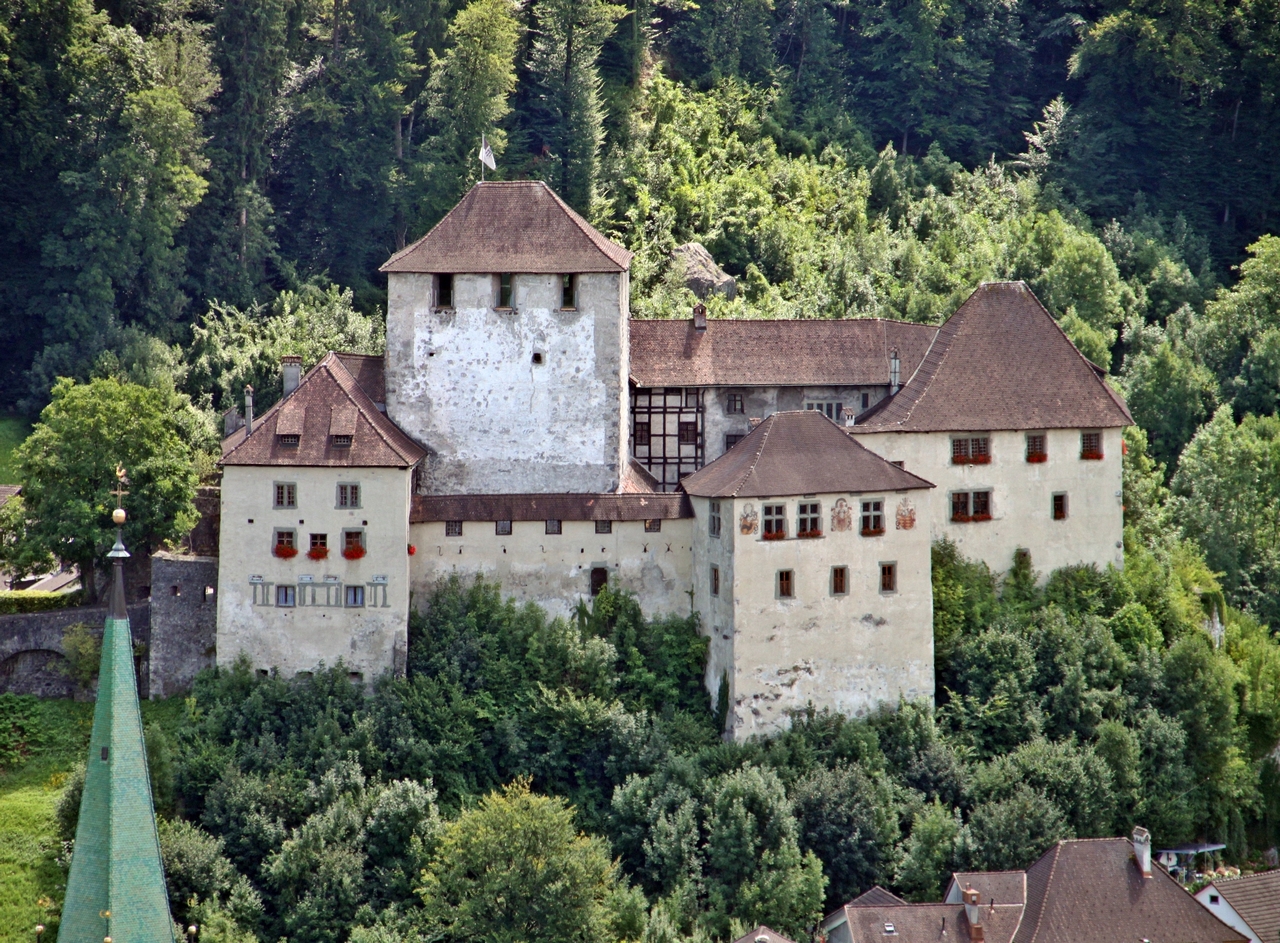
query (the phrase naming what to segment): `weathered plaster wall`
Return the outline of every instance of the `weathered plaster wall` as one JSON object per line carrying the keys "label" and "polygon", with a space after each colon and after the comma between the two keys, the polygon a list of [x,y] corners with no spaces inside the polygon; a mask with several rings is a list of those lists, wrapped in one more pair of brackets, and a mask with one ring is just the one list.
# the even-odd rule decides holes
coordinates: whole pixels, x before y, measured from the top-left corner
{"label": "weathered plaster wall", "polygon": [[501,583],[503,593],[524,602],[535,602],[553,615],[569,615],[580,599],[589,598],[592,567],[607,567],[610,586],[635,592],[646,616],[668,613],[686,615],[691,611],[688,593],[691,580],[691,519],[663,519],[660,533],[645,533],[643,521],[613,521],[611,534],[596,534],[594,521],[563,521],[561,535],[546,535],[544,522],[514,521],[511,535],[496,535],[494,522],[465,522],[461,537],[446,537],[443,521],[411,525],[411,539],[418,550],[412,561],[412,586],[419,605],[439,582],[455,574],[469,581],[478,576]]}
{"label": "weathered plaster wall", "polygon": [[[733,512],[734,502],[730,499],[720,499],[721,519],[720,535],[716,537],[709,532],[710,502],[707,498],[691,498],[695,515],[692,525],[693,562],[692,566],[694,606],[700,617],[700,630],[711,640],[704,680],[713,710],[718,704],[720,687],[727,679],[731,704],[733,695],[735,670],[734,659],[735,620],[734,593],[735,563],[734,548],[737,537],[737,524]],[[719,571],[719,593],[713,596],[711,569],[714,565]]]}
{"label": "weathered plaster wall", "polygon": [[454,275],[454,308],[442,309],[432,306],[433,276],[392,273],[389,278],[386,378],[388,415],[409,435],[429,448],[422,487],[429,493],[604,492],[616,490],[624,458],[628,356],[626,273],[579,274],[576,310],[560,310],[561,291],[559,275],[514,274],[512,310],[496,310],[498,275]]}
{"label": "weathered plaster wall", "polygon": [[[730,729],[737,740],[782,729],[789,724],[788,712],[812,705],[859,717],[884,702],[933,697],[934,679],[929,533],[920,522],[906,530],[894,527],[897,506],[914,507],[923,493],[917,492],[875,495],[817,495],[823,511],[823,537],[764,542],[759,521],[764,503],[784,503],[788,509],[788,534],[795,534],[798,498],[722,501],[723,527],[735,529],[728,551],[732,553],[732,583],[721,585],[721,595],[731,591],[733,611]],[[861,537],[857,515],[859,500],[881,498],[886,508],[886,534],[876,537]],[[776,573],[787,568],[794,572],[795,593],[792,599],[778,598]],[[695,580],[694,603],[712,619],[720,609],[708,603],[706,579]],[[880,563],[897,564],[897,591],[880,593]],[[830,570],[836,566],[848,566],[848,594],[833,595]],[[836,530],[831,512],[842,498],[853,513],[848,530]],[[694,500],[699,529],[705,525],[706,500]],[[756,516],[755,533],[743,534],[743,513]],[[709,549],[694,565],[700,574],[717,552]]]}
{"label": "weathered plaster wall", "polygon": [[218,558],[214,557],[181,555],[162,552],[153,555],[151,561],[151,645],[148,670],[151,698],[164,698],[190,690],[196,674],[216,663]]}
{"label": "weathered plaster wall", "polygon": [[[990,432],[991,462],[985,465],[952,465],[950,433],[857,433],[857,441],[888,460],[905,462],[905,468],[939,486],[921,497],[921,520],[927,522],[931,538],[950,537],[967,558],[984,561],[997,573],[1009,569],[1016,549],[1030,549],[1033,565],[1044,578],[1055,568],[1082,563],[1123,566],[1123,535],[1121,429],[1103,430],[1103,461],[1080,459],[1081,429],[1047,431],[1047,462],[1038,465],[1026,462],[1025,432]],[[992,489],[992,521],[964,523],[951,523],[951,493]],[[1052,494],[1061,492],[1068,495],[1068,518],[1059,522],[1052,519]]]}
{"label": "weathered plaster wall", "polygon": [[[218,587],[217,663],[231,665],[242,651],[257,669],[279,668],[286,677],[340,660],[367,683],[385,671],[403,672],[406,657],[409,590],[409,529],[410,471],[391,468],[309,468],[228,466],[224,471]],[[294,528],[301,551],[291,560],[281,560],[272,554],[275,528]],[[343,528],[364,528],[367,556],[347,561],[341,554]],[[273,484],[279,480],[297,483],[297,508],[273,509]],[[354,482],[361,484],[361,509],[336,508],[337,483]],[[305,556],[310,533],[327,533],[330,552],[327,560],[314,561]],[[276,606],[276,586],[296,586],[297,606],[290,608]],[[365,587],[365,607],[351,608],[344,606],[346,585]]]}

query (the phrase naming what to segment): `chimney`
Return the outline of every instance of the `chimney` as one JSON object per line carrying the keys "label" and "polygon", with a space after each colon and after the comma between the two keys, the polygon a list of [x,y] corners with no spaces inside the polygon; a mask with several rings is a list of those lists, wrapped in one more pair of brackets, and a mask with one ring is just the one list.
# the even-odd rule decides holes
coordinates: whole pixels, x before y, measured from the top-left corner
{"label": "chimney", "polygon": [[1132,834],[1132,843],[1136,860],[1144,879],[1150,879],[1152,875],[1151,852],[1151,840],[1149,832],[1144,827],[1136,826]]}
{"label": "chimney", "polygon": [[751,417],[748,421],[750,426],[753,430],[760,425],[763,420],[759,417]]}
{"label": "chimney", "polygon": [[224,437],[229,436],[235,432],[245,424],[238,409],[234,405],[223,414],[224,426]]}
{"label": "chimney", "polygon": [[281,358],[281,369],[283,396],[287,397],[297,388],[300,382],[302,369],[302,357],[294,355],[286,355]]}
{"label": "chimney", "polygon": [[984,939],[984,931],[981,919],[981,909],[979,892],[968,885],[962,893],[966,916],[969,926],[969,936],[971,943],[981,943]]}
{"label": "chimney", "polygon": [[897,349],[891,351],[890,362],[890,395],[894,395],[898,392],[900,383],[900,361]]}
{"label": "chimney", "polygon": [[252,434],[254,426],[253,386],[246,385],[244,393],[245,397],[245,415],[246,437]]}
{"label": "chimney", "polygon": [[706,331],[707,327],[707,310],[704,304],[698,302],[693,308],[693,322],[694,330],[701,333]]}
{"label": "chimney", "polygon": [[850,407],[843,407],[843,413],[844,425],[847,427],[853,427],[856,423],[856,413],[854,409]]}

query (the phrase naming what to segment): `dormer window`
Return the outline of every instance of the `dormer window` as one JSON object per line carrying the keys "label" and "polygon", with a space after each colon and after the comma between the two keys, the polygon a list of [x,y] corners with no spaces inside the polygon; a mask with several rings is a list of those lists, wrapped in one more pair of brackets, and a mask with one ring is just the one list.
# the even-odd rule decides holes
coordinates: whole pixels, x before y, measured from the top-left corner
{"label": "dormer window", "polygon": [[277,436],[278,444],[284,447],[298,447],[301,437],[297,434],[281,434]]}
{"label": "dormer window", "polygon": [[577,305],[576,293],[577,285],[576,276],[571,274],[565,274],[561,276],[561,308],[565,310],[571,310],[576,309]]}
{"label": "dormer window", "polygon": [[438,274],[436,277],[436,306],[440,308],[449,308],[453,307],[453,274]]}
{"label": "dormer window", "polygon": [[513,275],[510,273],[503,273],[498,276],[499,281],[497,308],[501,309],[510,309],[512,306],[513,290]]}
{"label": "dormer window", "polygon": [[336,434],[331,436],[332,446],[340,448],[349,448],[352,444],[353,435]]}

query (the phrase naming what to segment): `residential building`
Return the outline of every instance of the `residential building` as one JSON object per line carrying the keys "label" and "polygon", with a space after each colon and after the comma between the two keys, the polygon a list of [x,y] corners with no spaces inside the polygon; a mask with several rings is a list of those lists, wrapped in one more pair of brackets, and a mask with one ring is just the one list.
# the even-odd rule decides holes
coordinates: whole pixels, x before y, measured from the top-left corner
{"label": "residential building", "polygon": [[1280,939],[1280,870],[1274,870],[1242,877],[1216,879],[1196,893],[1195,898],[1218,918],[1248,938],[1251,943],[1272,943]]}

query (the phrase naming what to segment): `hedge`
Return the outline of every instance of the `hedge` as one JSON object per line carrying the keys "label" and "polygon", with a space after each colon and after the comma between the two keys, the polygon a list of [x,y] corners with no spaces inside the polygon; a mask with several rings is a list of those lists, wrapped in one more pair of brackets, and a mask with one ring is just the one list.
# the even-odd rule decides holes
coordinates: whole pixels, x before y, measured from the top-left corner
{"label": "hedge", "polygon": [[31,613],[55,610],[79,605],[82,600],[82,593],[78,591],[64,593],[43,591],[21,590],[0,592],[0,615]]}

